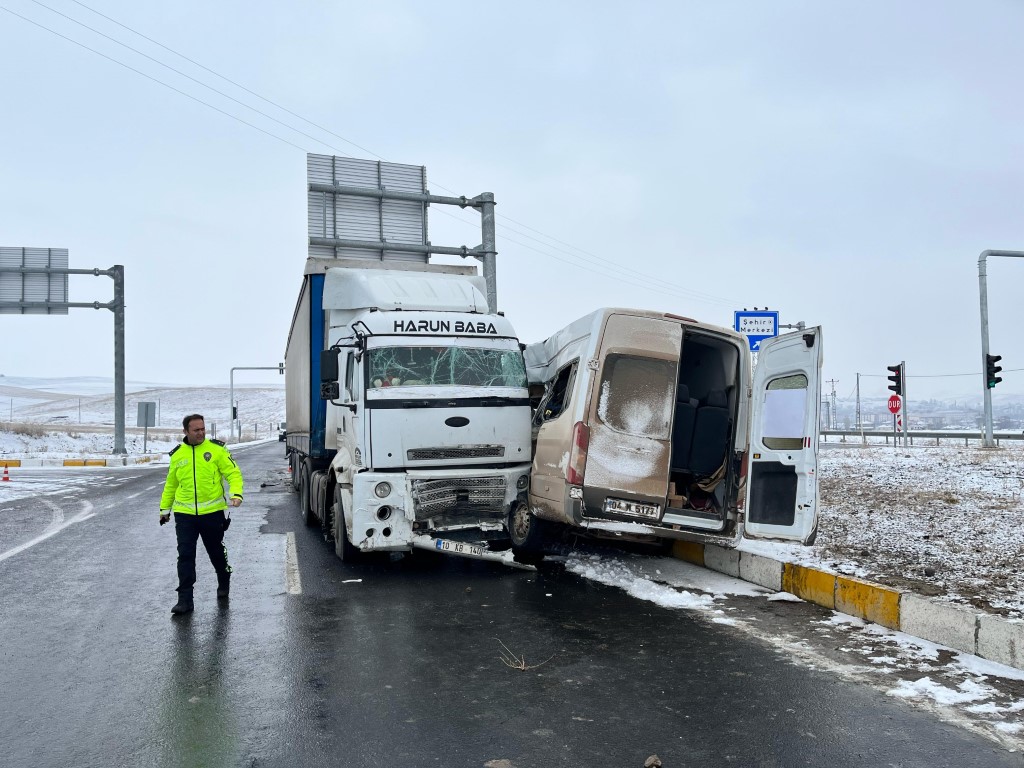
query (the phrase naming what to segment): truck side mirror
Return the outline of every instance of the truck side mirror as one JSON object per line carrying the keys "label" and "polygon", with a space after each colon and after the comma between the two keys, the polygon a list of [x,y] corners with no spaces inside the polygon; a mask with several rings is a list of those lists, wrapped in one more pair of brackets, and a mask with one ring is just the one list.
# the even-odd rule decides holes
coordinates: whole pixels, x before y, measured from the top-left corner
{"label": "truck side mirror", "polygon": [[336,400],[339,396],[339,385],[338,381],[339,369],[339,349],[332,348],[320,352],[320,396],[321,400]]}
{"label": "truck side mirror", "polygon": [[322,383],[331,382],[337,382],[339,374],[339,356],[340,350],[336,348],[331,348],[320,352],[320,379]]}

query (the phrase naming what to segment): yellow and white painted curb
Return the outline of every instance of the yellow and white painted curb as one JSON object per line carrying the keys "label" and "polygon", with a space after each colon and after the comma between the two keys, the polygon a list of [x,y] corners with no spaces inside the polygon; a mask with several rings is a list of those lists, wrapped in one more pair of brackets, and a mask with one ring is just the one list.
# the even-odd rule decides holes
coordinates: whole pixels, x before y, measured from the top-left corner
{"label": "yellow and white painted curb", "polygon": [[69,458],[27,458],[7,459],[0,457],[0,471],[4,468],[74,467],[115,467],[167,463],[167,453],[130,456],[85,457]]}
{"label": "yellow and white painted curb", "polygon": [[678,540],[672,548],[673,557],[774,590],[785,591],[807,601],[942,645],[1019,669],[1024,669],[1024,621],[1006,618],[935,600],[909,592],[830,572],[735,549]]}

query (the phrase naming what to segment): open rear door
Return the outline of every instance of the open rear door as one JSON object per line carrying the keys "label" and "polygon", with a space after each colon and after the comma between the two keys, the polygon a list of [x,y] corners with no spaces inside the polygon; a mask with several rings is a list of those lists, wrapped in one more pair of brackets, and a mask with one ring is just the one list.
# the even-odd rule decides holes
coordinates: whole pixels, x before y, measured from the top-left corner
{"label": "open rear door", "polygon": [[808,544],[813,542],[817,532],[817,464],[822,334],[819,326],[773,338],[761,343],[753,378],[747,482],[745,536],[790,540]]}

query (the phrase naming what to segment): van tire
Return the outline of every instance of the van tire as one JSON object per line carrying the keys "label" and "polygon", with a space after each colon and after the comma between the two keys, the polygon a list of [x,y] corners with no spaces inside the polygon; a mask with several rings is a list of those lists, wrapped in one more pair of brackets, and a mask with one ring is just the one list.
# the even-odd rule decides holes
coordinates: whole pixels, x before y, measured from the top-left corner
{"label": "van tire", "polygon": [[303,521],[306,526],[312,526],[317,523],[317,519],[312,510],[311,505],[311,473],[308,461],[302,461],[299,467],[300,480],[299,481],[299,493],[300,515]]}
{"label": "van tire", "polygon": [[340,560],[347,563],[354,563],[361,559],[362,552],[350,542],[346,528],[341,486],[336,484],[334,492],[333,528],[335,553]]}
{"label": "van tire", "polygon": [[507,527],[511,541],[513,554],[516,560],[520,562],[534,564],[538,563],[544,558],[544,546],[549,538],[552,527],[550,523],[535,516],[530,510],[528,504],[521,500],[514,503],[510,510],[507,523]]}

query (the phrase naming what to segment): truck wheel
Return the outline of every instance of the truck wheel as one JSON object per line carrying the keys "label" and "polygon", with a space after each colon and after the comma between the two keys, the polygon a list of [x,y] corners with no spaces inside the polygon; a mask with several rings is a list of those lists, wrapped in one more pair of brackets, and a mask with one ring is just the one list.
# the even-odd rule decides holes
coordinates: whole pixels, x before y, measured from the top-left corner
{"label": "truck wheel", "polygon": [[296,455],[293,451],[289,456],[289,466],[291,470],[290,475],[290,481],[293,491],[298,491],[300,486],[300,472],[299,465],[296,459]]}
{"label": "truck wheel", "polygon": [[347,563],[354,563],[361,557],[361,551],[351,543],[347,534],[345,523],[345,518],[341,487],[336,485],[334,496],[333,527],[335,552],[338,558]]}
{"label": "truck wheel", "polygon": [[544,544],[548,537],[550,526],[547,521],[538,518],[530,512],[528,505],[522,501],[517,501],[510,511],[507,525],[515,558],[520,562],[536,564],[544,558]]}
{"label": "truck wheel", "polygon": [[300,476],[299,487],[299,494],[300,514],[306,526],[313,526],[317,521],[311,509],[311,475],[308,463],[304,461],[300,464],[299,471]]}

